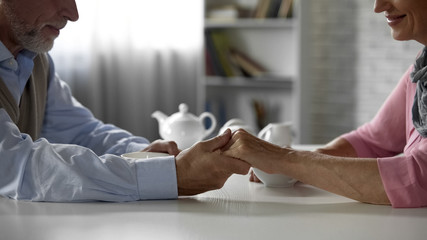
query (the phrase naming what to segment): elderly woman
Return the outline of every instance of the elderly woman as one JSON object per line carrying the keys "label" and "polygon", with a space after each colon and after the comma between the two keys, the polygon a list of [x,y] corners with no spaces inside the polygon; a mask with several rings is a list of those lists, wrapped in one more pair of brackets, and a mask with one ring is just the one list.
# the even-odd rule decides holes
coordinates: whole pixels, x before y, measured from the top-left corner
{"label": "elderly woman", "polygon": [[[324,147],[314,152],[298,151],[288,148],[281,148],[256,138],[241,130],[235,132],[228,148],[224,153],[230,156],[236,157],[246,161],[255,167],[270,173],[281,173],[297,179],[302,182],[366,203],[379,204],[390,204],[394,207],[418,207],[427,206],[427,69],[427,47],[419,55],[414,65],[409,67],[394,90],[373,120],[354,131],[341,136]],[[423,0],[375,0],[375,13],[384,12],[385,18],[391,29],[393,38],[397,40],[415,40],[427,46],[427,1]]]}

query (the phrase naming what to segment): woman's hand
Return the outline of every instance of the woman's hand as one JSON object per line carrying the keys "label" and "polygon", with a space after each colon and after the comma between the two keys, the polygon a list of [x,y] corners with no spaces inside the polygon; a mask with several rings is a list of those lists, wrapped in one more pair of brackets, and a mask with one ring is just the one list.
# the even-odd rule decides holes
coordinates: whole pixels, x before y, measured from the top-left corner
{"label": "woman's hand", "polygon": [[[252,166],[268,173],[278,173],[286,175],[298,180],[301,182],[312,185],[330,192],[363,202],[377,204],[391,204],[385,192],[380,175],[376,158],[358,158],[352,157],[332,156],[332,149],[335,154],[340,153],[346,156],[353,156],[352,148],[344,147],[344,151],[338,151],[332,148],[326,148],[331,155],[317,152],[303,151],[299,151],[289,148],[282,148],[264,141],[242,130],[239,130],[233,134],[232,138],[226,146],[222,148],[224,154],[228,156],[240,159],[247,162]],[[347,146],[347,143],[340,139],[341,145]]]}
{"label": "woman's hand", "polygon": [[251,170],[250,173],[249,181],[253,182],[262,183],[262,182],[255,174],[253,170]]}
{"label": "woman's hand", "polygon": [[167,153],[171,155],[177,156],[181,151],[182,150],[178,149],[177,144],[173,141],[171,141],[161,140],[160,139],[153,142],[148,146],[144,149],[143,148],[142,152],[158,152]]}
{"label": "woman's hand", "polygon": [[[281,173],[279,170],[283,163],[282,158],[289,152],[291,152],[291,149],[282,148],[276,145],[270,143],[258,138],[242,129],[239,129],[233,133],[232,138],[227,145],[222,148],[223,153],[228,156],[235,158],[240,159],[247,162],[252,166],[256,168],[260,169],[268,173]],[[255,178],[252,179],[256,180]]]}

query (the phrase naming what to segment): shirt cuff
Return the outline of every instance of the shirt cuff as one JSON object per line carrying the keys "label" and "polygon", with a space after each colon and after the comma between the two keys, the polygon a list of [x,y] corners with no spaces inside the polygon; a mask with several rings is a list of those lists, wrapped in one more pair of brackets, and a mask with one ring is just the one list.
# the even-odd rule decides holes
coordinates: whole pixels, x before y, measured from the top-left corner
{"label": "shirt cuff", "polygon": [[161,157],[157,157],[145,159],[140,159],[136,161],[136,165],[137,177],[139,194],[141,200],[168,199],[178,199],[177,181],[176,172],[175,158],[171,155],[172,156]]}
{"label": "shirt cuff", "polygon": [[397,157],[382,158],[378,158],[377,161],[380,174],[386,193],[393,207],[397,208],[420,207],[425,205],[422,200],[419,196],[424,192],[424,196],[426,192],[422,190],[422,186],[417,183],[415,174],[410,172],[413,167],[411,164],[413,161],[411,157],[405,156],[395,156]]}
{"label": "shirt cuff", "polygon": [[365,158],[371,157],[375,157],[375,153],[374,153],[369,149],[366,146],[362,139],[359,135],[357,131],[352,131],[352,132],[341,135],[341,137],[348,141],[352,146],[356,152],[357,156],[360,158],[367,157]]}

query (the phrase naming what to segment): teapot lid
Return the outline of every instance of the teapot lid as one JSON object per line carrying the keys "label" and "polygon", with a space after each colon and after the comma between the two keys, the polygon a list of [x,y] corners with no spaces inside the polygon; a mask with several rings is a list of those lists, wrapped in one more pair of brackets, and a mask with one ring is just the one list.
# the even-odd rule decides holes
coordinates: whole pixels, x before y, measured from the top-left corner
{"label": "teapot lid", "polygon": [[185,103],[181,103],[179,106],[179,112],[184,114],[187,113],[188,113],[188,107]]}
{"label": "teapot lid", "polygon": [[190,113],[188,113],[188,105],[184,103],[181,103],[179,106],[179,112],[175,113],[171,115],[169,121],[197,121],[197,117]]}

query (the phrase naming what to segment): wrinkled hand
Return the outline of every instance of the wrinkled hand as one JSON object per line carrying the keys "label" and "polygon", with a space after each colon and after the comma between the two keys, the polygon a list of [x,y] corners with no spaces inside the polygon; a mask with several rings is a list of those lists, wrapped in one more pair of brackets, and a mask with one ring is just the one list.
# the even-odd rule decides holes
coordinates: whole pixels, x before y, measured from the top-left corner
{"label": "wrinkled hand", "polygon": [[157,140],[153,142],[148,146],[144,149],[143,148],[142,152],[158,152],[167,153],[171,155],[177,156],[181,151],[178,148],[176,143],[172,141],[161,140]]}
{"label": "wrinkled hand", "polygon": [[250,166],[243,161],[226,156],[222,153],[220,149],[225,146],[231,137],[231,131],[227,130],[225,133],[209,140],[197,143],[190,148],[182,151],[176,158],[178,189],[178,193],[180,196],[185,195],[192,195],[220,188],[224,185],[226,181],[233,173],[242,174],[247,174],[249,170]]}
{"label": "wrinkled hand", "polygon": [[224,155],[242,160],[248,163],[252,166],[256,168],[260,169],[268,173],[278,173],[277,170],[281,168],[282,160],[283,156],[287,154],[289,149],[283,148],[260,139],[242,129],[239,129],[233,133],[232,138],[222,149]]}

